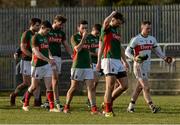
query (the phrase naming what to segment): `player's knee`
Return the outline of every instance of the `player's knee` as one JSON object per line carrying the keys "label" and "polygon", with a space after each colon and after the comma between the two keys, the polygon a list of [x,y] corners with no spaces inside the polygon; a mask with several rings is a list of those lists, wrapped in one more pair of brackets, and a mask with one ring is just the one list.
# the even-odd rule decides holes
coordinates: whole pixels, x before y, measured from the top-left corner
{"label": "player's knee", "polygon": [[34,92],[36,90],[36,86],[30,86],[29,90],[28,88],[29,92]]}
{"label": "player's knee", "polygon": [[71,91],[75,91],[76,89],[76,85],[72,85],[70,88]]}

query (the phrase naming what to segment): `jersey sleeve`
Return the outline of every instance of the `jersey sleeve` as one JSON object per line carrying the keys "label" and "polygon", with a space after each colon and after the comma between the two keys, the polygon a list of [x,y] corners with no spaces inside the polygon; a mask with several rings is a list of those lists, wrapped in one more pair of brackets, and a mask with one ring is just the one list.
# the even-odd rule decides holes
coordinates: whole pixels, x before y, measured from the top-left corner
{"label": "jersey sleeve", "polygon": [[129,45],[128,46],[132,49],[134,49],[136,45],[136,37],[135,37],[131,39]]}

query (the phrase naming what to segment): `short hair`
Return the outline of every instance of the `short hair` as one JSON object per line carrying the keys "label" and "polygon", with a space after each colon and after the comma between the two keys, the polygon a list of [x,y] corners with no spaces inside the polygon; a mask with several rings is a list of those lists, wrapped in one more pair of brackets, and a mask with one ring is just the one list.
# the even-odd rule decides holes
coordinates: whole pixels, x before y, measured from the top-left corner
{"label": "short hair", "polygon": [[113,18],[118,19],[120,19],[122,22],[123,24],[125,21],[125,20],[123,16],[124,15],[118,12],[113,16]]}
{"label": "short hair", "polygon": [[146,20],[147,21],[142,21],[141,25],[147,25],[145,24],[151,25],[151,22]]}
{"label": "short hair", "polygon": [[31,26],[35,25],[38,21],[39,24],[41,24],[41,19],[37,18],[31,18],[29,22],[29,25]]}
{"label": "short hair", "polygon": [[53,29],[52,28],[52,26],[50,22],[46,20],[42,22],[41,25],[47,28]]}
{"label": "short hair", "polygon": [[81,20],[79,23],[79,27],[82,23],[82,25],[85,25],[89,23],[85,20]]}
{"label": "short hair", "polygon": [[55,20],[60,21],[58,22],[62,21],[60,22],[65,23],[67,20],[64,16],[60,15],[56,15],[54,19]]}
{"label": "short hair", "polygon": [[95,25],[91,28],[94,28],[99,31],[101,31],[101,24],[93,24]]}

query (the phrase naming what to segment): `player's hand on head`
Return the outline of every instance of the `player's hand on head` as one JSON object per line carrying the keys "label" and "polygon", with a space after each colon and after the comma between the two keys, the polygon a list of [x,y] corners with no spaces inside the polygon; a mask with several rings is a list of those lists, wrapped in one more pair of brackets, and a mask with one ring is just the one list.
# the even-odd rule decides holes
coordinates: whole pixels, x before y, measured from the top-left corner
{"label": "player's hand on head", "polygon": [[167,56],[168,57],[163,58],[165,59],[163,60],[169,64],[172,63],[172,57]]}
{"label": "player's hand on head", "polygon": [[114,10],[114,12],[113,10],[111,14],[113,15],[117,13],[118,12]]}

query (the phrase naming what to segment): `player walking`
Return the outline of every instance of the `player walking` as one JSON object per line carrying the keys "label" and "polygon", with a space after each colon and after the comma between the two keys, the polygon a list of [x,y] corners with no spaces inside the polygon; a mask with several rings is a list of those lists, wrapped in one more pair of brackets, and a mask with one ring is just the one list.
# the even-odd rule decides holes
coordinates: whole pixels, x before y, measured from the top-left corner
{"label": "player walking", "polygon": [[[125,68],[123,64],[124,63],[125,65],[129,65],[128,64],[125,58],[124,49],[122,49],[121,44],[121,37],[118,31],[120,25],[123,24],[124,20],[123,16],[122,14],[115,11],[113,11],[109,16],[105,18],[102,28],[101,35],[101,41],[100,43],[98,55],[97,70],[99,70],[102,68],[105,75],[106,87],[104,98],[105,110],[105,117],[113,117],[114,115],[112,108],[113,104],[113,101],[120,95],[128,88],[128,83],[127,76]],[[117,80],[120,86],[116,88],[117,89],[114,89],[114,85]],[[123,60],[123,63],[122,62],[121,60]]]}
{"label": "player walking", "polygon": [[134,61],[134,73],[138,82],[136,87],[134,90],[131,100],[127,109],[128,112],[134,112],[135,107],[135,103],[141,91],[143,91],[144,98],[146,102],[149,106],[152,112],[155,113],[161,110],[160,109],[160,108],[155,106],[155,105],[152,100],[150,94],[150,86],[148,82],[148,74],[150,70],[150,65],[151,53],[153,49],[157,55],[161,58],[168,63],[171,63],[172,59],[171,57],[167,57],[162,53],[161,49],[158,45],[155,37],[149,35],[151,31],[151,22],[149,21],[143,21],[141,24],[141,33],[131,39],[129,46],[126,49],[125,53],[128,57]]}
{"label": "player walking", "polygon": [[[17,96],[20,91],[29,86],[30,86],[31,82],[31,67],[32,51],[30,44],[31,39],[34,34],[39,31],[40,26],[41,22],[42,21],[38,18],[32,18],[30,21],[30,28],[23,33],[21,37],[21,39],[20,48],[22,52],[21,57],[20,69],[23,77],[23,83],[22,83],[18,85],[13,93],[11,93],[10,98],[10,102],[12,106],[15,105],[16,96]],[[40,92],[40,88],[38,87],[34,93],[35,98],[34,102],[34,106],[40,106],[41,104]]]}
{"label": "player walking", "polygon": [[90,102],[91,106],[91,114],[97,114],[96,100],[94,87],[93,82],[94,77],[92,68],[91,67],[90,56],[89,51],[90,45],[91,44],[87,43],[87,26],[88,22],[84,20],[79,23],[78,30],[79,32],[75,34],[71,37],[71,41],[72,47],[74,51],[72,68],[71,69],[71,85],[67,93],[66,99],[66,103],[64,109],[64,113],[68,113],[70,109],[70,104],[73,97],[73,95],[77,86],[80,81],[84,81],[86,83],[88,94],[88,98]]}
{"label": "player walking", "polygon": [[50,107],[50,112],[59,112],[58,110],[54,109],[54,101],[52,87],[52,69],[55,69],[56,67],[55,61],[54,60],[49,50],[48,40],[46,36],[51,29],[52,28],[51,24],[47,21],[43,21],[41,25],[41,27],[38,33],[39,34],[34,35],[31,42],[32,42],[32,53],[33,51],[32,66],[31,73],[32,77],[32,81],[31,85],[28,89],[25,96],[25,102],[22,108],[25,111],[29,111],[29,101],[31,96],[33,92],[39,84],[40,83],[40,79],[44,79],[45,84],[47,91],[47,97],[49,101]]}
{"label": "player walking", "polygon": [[[94,75],[94,87],[95,87],[94,89],[96,90],[96,87],[98,83],[99,78],[99,74],[96,69],[97,59],[99,44],[99,38],[101,30],[101,25],[99,24],[95,24],[92,28],[92,30],[90,34],[88,35],[88,39],[86,40],[90,40],[88,42],[90,45],[90,51],[91,61],[91,65],[93,69]],[[87,103],[89,108],[90,104],[90,103],[88,98],[88,100]]]}

